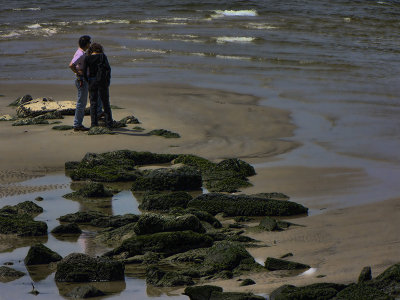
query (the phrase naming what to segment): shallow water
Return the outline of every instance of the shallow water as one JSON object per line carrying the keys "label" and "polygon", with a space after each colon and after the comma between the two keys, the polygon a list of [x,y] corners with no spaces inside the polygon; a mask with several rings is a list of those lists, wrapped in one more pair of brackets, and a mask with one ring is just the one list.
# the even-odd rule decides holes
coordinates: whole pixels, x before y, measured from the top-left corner
{"label": "shallow water", "polygon": [[[80,226],[84,232],[78,237],[57,237],[49,233],[47,237],[23,238],[2,238],[2,246],[5,250],[0,253],[0,265],[11,262],[13,268],[28,274],[19,279],[8,283],[0,283],[1,294],[0,299],[25,299],[33,296],[28,294],[32,289],[31,282],[33,282],[36,289],[40,292],[39,297],[43,299],[67,299],[63,296],[77,284],[61,284],[54,281],[54,270],[46,266],[34,266],[27,268],[23,261],[32,243],[40,242],[64,257],[73,252],[85,253],[97,257],[110,249],[95,242],[96,229],[89,226]],[[61,174],[55,174],[32,179],[13,185],[28,186],[38,186],[51,184],[65,187],[36,193],[28,193],[22,195],[0,198],[1,206],[14,205],[21,202],[30,200],[43,207],[44,211],[34,219],[47,222],[49,232],[55,227],[59,225],[58,217],[70,213],[92,209],[112,215],[131,213],[140,214],[137,200],[129,190],[124,190],[110,198],[87,201],[77,201],[65,199],[62,196],[72,191],[70,187],[71,179]],[[93,283],[108,295],[97,299],[113,298],[124,299],[132,299],[133,295],[135,299],[145,299],[157,297],[157,299],[187,299],[187,297],[179,294],[170,289],[147,287],[145,281],[143,272],[136,273],[128,270],[136,267],[127,266],[125,282]],[[39,196],[44,197],[43,201],[34,201]]]}

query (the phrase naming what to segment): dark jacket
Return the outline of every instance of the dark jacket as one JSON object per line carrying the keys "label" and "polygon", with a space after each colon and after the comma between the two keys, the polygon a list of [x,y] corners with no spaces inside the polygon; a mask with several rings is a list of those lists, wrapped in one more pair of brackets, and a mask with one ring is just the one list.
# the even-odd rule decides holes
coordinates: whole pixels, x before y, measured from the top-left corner
{"label": "dark jacket", "polygon": [[111,68],[108,61],[107,56],[104,54],[93,54],[85,57],[83,69],[83,73],[86,80],[87,82],[89,78],[95,78],[98,70],[98,65],[101,61],[103,58],[105,63],[106,67],[109,71],[110,77],[108,82],[110,82],[111,74]]}

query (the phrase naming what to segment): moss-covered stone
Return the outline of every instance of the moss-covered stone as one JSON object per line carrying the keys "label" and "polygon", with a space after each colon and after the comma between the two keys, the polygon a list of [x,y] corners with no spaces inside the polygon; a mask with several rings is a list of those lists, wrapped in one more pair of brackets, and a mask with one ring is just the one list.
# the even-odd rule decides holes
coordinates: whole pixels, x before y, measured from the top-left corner
{"label": "moss-covered stone", "polygon": [[75,199],[90,198],[95,197],[93,198],[111,197],[113,196],[113,192],[109,189],[105,188],[103,184],[94,182],[89,182],[82,187],[77,191],[64,195],[63,197],[69,199]]}
{"label": "moss-covered stone", "polygon": [[205,172],[203,175],[203,179],[205,187],[211,192],[223,192],[232,193],[237,192],[243,187],[248,187],[252,185],[245,176],[241,174],[228,171],[213,171],[211,172]]}
{"label": "moss-covered stone", "polygon": [[47,225],[45,222],[33,220],[32,216],[27,214],[20,214],[5,212],[0,212],[0,234],[15,234],[18,236],[40,236],[47,235]]}
{"label": "moss-covered stone", "polygon": [[172,132],[168,130],[162,129],[156,129],[151,131],[147,134],[152,135],[161,136],[167,138],[180,138],[180,135],[178,133]]}
{"label": "moss-covered stone", "polygon": [[304,269],[308,269],[311,267],[310,266],[300,263],[278,259],[270,257],[268,257],[265,262],[265,268],[270,271],[281,270],[291,270]]}
{"label": "moss-covered stone", "polygon": [[75,223],[71,223],[69,224],[62,224],[54,228],[51,232],[51,233],[56,234],[81,234],[82,232],[82,231],[79,226]]}
{"label": "moss-covered stone", "polygon": [[20,119],[15,121],[12,125],[13,126],[18,126],[35,125],[42,125],[40,124],[48,125],[49,123],[48,121],[43,119],[30,118],[26,118],[24,119]]}
{"label": "moss-covered stone", "polygon": [[85,180],[89,179],[95,181],[111,182],[120,181],[135,181],[142,173],[135,169],[136,166],[151,164],[161,164],[170,162],[178,155],[164,154],[157,154],[149,152],[139,152],[127,150],[120,150],[118,151],[106,152],[101,154],[87,153],[80,163],[78,165],[74,165],[73,171],[70,173],[70,177],[74,180]]}
{"label": "moss-covered stone", "polygon": [[356,300],[394,300],[395,298],[372,286],[367,284],[352,284],[338,293],[336,295],[335,299],[340,300],[345,300],[349,299]]}
{"label": "moss-covered stone", "polygon": [[230,292],[212,292],[210,297],[209,300],[265,300],[265,298],[261,296],[255,295],[252,293],[231,292]]}
{"label": "moss-covered stone", "polygon": [[186,166],[180,168],[174,169],[164,168],[144,171],[143,176],[139,177],[134,181],[132,186],[132,190],[137,191],[158,191],[167,190],[174,191],[193,190],[197,190],[201,188],[202,184],[202,179],[201,174],[194,168]]}
{"label": "moss-covered stone", "polygon": [[169,211],[171,208],[176,207],[186,208],[189,201],[194,198],[187,192],[179,191],[180,192],[162,193],[148,193],[144,195],[142,202],[139,206],[140,209],[151,211]]}
{"label": "moss-covered stone", "polygon": [[35,216],[43,212],[43,208],[31,201],[25,201],[13,206],[4,206],[4,207],[0,209],[0,212],[15,214],[28,214],[34,216]]}
{"label": "moss-covered stone", "polygon": [[209,300],[212,292],[221,292],[224,290],[220,287],[211,285],[204,285],[202,286],[186,287],[183,294],[189,296],[190,300]]}
{"label": "moss-covered stone", "polygon": [[115,132],[106,127],[103,127],[97,126],[95,127],[91,127],[89,131],[88,130],[88,135],[96,135],[111,134],[115,134]]}
{"label": "moss-covered stone", "polygon": [[308,212],[308,209],[301,205],[290,201],[284,201],[261,198],[242,195],[230,195],[215,193],[210,193],[201,195],[195,198],[188,203],[188,207],[200,209],[215,215],[219,213],[224,213],[225,216],[286,216],[304,214]]}
{"label": "moss-covered stone", "polygon": [[139,216],[134,214],[126,214],[124,215],[110,216],[97,218],[92,220],[90,223],[92,226],[105,228],[107,227],[118,228],[124,226],[128,224],[137,222],[139,220]]}
{"label": "moss-covered stone", "polygon": [[95,240],[108,245],[108,246],[115,247],[120,245],[123,241],[128,239],[134,237],[135,235],[133,228],[136,223],[134,222],[133,222],[117,228],[111,227],[109,227],[98,233],[98,234],[95,239]]}
{"label": "moss-covered stone", "polygon": [[22,272],[6,266],[0,266],[0,282],[4,283],[12,281],[17,279],[25,275],[26,274]]}
{"label": "moss-covered stone", "polygon": [[114,261],[104,257],[98,258],[93,258],[88,255],[79,253],[72,253],[60,261],[57,266],[57,270],[55,276],[55,282],[84,282],[107,281],[117,281],[124,280],[124,266],[122,262]]}
{"label": "moss-covered stone", "polygon": [[128,258],[122,261],[126,264],[136,264],[153,265],[158,264],[163,257],[162,255],[157,253],[151,252],[146,252],[146,253],[142,255],[138,255]]}
{"label": "moss-covered stone", "polygon": [[86,212],[78,212],[62,216],[58,219],[62,222],[74,223],[83,224],[87,224],[98,218],[108,217],[104,214],[96,211],[88,211]]}
{"label": "moss-covered stone", "polygon": [[68,130],[72,130],[74,127],[70,125],[55,125],[57,126],[53,126],[52,129],[55,130],[64,131]]}
{"label": "moss-covered stone", "polygon": [[172,216],[165,216],[158,214],[148,213],[141,216],[138,221],[134,227],[134,230],[137,235],[146,235],[161,232],[185,231],[190,230],[194,232],[202,233],[206,232],[200,221],[196,216],[192,215],[185,215],[176,217]]}
{"label": "moss-covered stone", "polygon": [[264,217],[260,222],[258,226],[261,229],[268,231],[279,231],[280,229],[277,224],[277,222],[275,219],[268,217]]}
{"label": "moss-covered stone", "polygon": [[[305,299],[326,300],[333,299],[337,293],[346,288],[346,285],[341,284],[327,283],[319,283],[301,287],[297,287],[290,285],[285,285],[277,289],[270,294],[270,298],[276,300],[292,300]],[[346,298],[349,300],[354,298]]]}
{"label": "moss-covered stone", "polygon": [[288,200],[291,198],[285,194],[277,192],[272,192],[270,193],[261,193],[253,194],[250,196],[256,197],[268,199],[281,200]]}
{"label": "moss-covered stone", "polygon": [[242,160],[236,158],[232,158],[230,159],[226,159],[220,162],[216,165],[216,169],[224,171],[232,171],[243,175],[247,177],[252,176],[256,174],[254,167]]}
{"label": "moss-covered stone", "polygon": [[201,171],[202,173],[209,170],[215,168],[216,164],[204,158],[195,155],[187,154],[181,154],[174,159],[174,164],[182,163],[183,164],[194,167]]}
{"label": "moss-covered stone", "polygon": [[105,254],[107,256],[112,256],[119,255],[124,252],[126,257],[129,257],[145,253],[149,251],[158,253],[162,253],[166,255],[171,255],[193,249],[208,247],[212,245],[213,241],[210,237],[204,234],[197,233],[190,231],[179,231],[175,232],[164,232],[147,235],[135,236],[126,240],[117,248]]}
{"label": "moss-covered stone", "polygon": [[154,286],[161,287],[185,286],[195,284],[191,277],[180,274],[179,272],[171,271],[166,272],[154,266],[152,266],[146,269],[146,283]]}
{"label": "moss-covered stone", "polygon": [[247,286],[256,284],[257,283],[253,280],[249,278],[247,278],[243,280],[240,284],[240,286]]}
{"label": "moss-covered stone", "polygon": [[25,265],[31,265],[48,264],[52,262],[56,262],[61,260],[62,258],[59,254],[53,251],[47,247],[42,244],[38,244],[31,246],[24,260]]}
{"label": "moss-covered stone", "polygon": [[245,232],[243,231],[232,230],[227,228],[223,228],[219,230],[215,230],[207,232],[208,235],[213,238],[214,241],[226,241],[242,243],[247,244],[244,246],[251,246],[252,243],[258,242],[258,241],[254,239],[247,236],[241,235]]}
{"label": "moss-covered stone", "polygon": [[80,163],[79,161],[67,161],[69,162],[65,162],[65,170],[68,171],[73,170],[78,168]]}
{"label": "moss-covered stone", "polygon": [[209,213],[205,211],[200,210],[193,208],[182,209],[180,208],[174,208],[169,211],[170,214],[179,215],[191,214],[196,216],[200,221],[206,222],[213,226],[215,228],[220,228],[223,226],[222,225],[219,220]]}

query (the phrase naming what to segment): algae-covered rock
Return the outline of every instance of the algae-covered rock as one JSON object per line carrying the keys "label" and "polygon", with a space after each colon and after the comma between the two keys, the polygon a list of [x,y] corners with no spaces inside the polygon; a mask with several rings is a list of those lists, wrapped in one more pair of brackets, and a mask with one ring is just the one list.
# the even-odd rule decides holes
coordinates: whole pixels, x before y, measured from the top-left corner
{"label": "algae-covered rock", "polygon": [[72,130],[74,127],[71,125],[55,125],[57,126],[53,126],[52,129],[55,130],[64,131],[68,130]]}
{"label": "algae-covered rock", "polygon": [[257,283],[253,280],[249,278],[247,278],[243,280],[240,284],[240,286],[247,286],[256,284]]}
{"label": "algae-covered rock", "polygon": [[15,214],[25,214],[34,215],[32,216],[39,214],[43,212],[43,208],[31,201],[25,201],[13,206],[4,206],[4,207],[0,209],[0,212]]}
{"label": "algae-covered rock", "polygon": [[42,244],[38,244],[31,246],[24,260],[25,265],[31,265],[48,264],[52,262],[56,262],[61,260],[62,258],[59,254],[53,251],[47,247]]}
{"label": "algae-covered rock", "polygon": [[51,232],[51,233],[56,234],[81,234],[82,232],[82,231],[79,226],[75,223],[71,223],[69,224],[62,224],[54,228]]}
{"label": "algae-covered rock", "polygon": [[106,127],[103,127],[97,126],[95,127],[91,127],[89,131],[88,130],[88,135],[96,135],[111,134],[115,134],[115,132]]}
{"label": "algae-covered rock", "polygon": [[183,294],[189,296],[190,300],[209,300],[211,296],[212,292],[221,292],[224,290],[220,287],[211,285],[204,285],[202,286],[186,287]]}
{"label": "algae-covered rock", "polygon": [[87,211],[85,212],[78,212],[69,214],[62,216],[58,217],[61,222],[75,223],[82,224],[87,224],[98,218],[108,217],[104,214],[96,211]]}
{"label": "algae-covered rock", "polygon": [[35,125],[48,125],[49,123],[47,120],[31,118],[23,118],[25,119],[20,119],[15,121],[12,125],[13,126],[18,126]]}
{"label": "algae-covered rock", "polygon": [[341,300],[346,300],[350,299],[355,300],[394,300],[395,298],[391,296],[386,294],[382,291],[378,289],[373,286],[366,284],[352,284],[335,295],[337,297],[334,299]]}
{"label": "algae-covered rock", "polygon": [[191,166],[196,168],[202,172],[207,171],[214,168],[216,164],[204,158],[195,155],[187,154],[181,154],[174,159],[174,164],[182,163],[186,165]]}
{"label": "algae-covered rock", "polygon": [[40,236],[47,235],[47,225],[45,222],[33,220],[32,216],[27,214],[21,214],[5,212],[0,212],[0,234],[15,234],[18,236]]}
{"label": "algae-covered rock", "polygon": [[214,216],[207,212],[193,208],[182,209],[180,208],[174,208],[169,211],[170,214],[179,215],[191,214],[196,216],[200,221],[206,222],[213,226],[215,228],[221,228],[222,226],[218,219],[217,220]]}
{"label": "algae-covered rock", "polygon": [[131,115],[129,116],[128,116],[120,120],[120,122],[127,124],[140,124],[140,122],[137,118],[132,115]]}
{"label": "algae-covered rock", "polygon": [[369,266],[365,267],[364,267],[361,272],[358,279],[358,283],[362,283],[368,281],[370,281],[372,278],[371,267]]}
{"label": "algae-covered rock", "polygon": [[311,267],[310,266],[303,264],[295,262],[278,259],[270,257],[268,257],[265,262],[265,267],[266,269],[271,271],[280,270],[289,270],[304,269],[308,269]]}
{"label": "algae-covered rock", "polygon": [[[273,291],[270,295],[270,300],[288,300],[307,299],[324,300],[333,299],[337,293],[344,289],[347,286],[342,284],[326,283],[319,283],[301,287],[296,287],[292,285],[285,285]],[[351,298],[347,298],[350,300]]]}
{"label": "algae-covered rock", "polygon": [[124,226],[128,224],[137,222],[139,220],[139,216],[134,214],[124,214],[126,215],[121,215],[102,217],[94,219],[90,222],[91,226],[106,228],[107,227],[118,228]]}
{"label": "algae-covered rock", "polygon": [[107,281],[115,281],[124,280],[124,266],[122,262],[114,261],[104,257],[98,258],[93,258],[88,255],[79,253],[72,253],[60,261],[57,266],[57,270],[55,276],[55,282],[84,282]]}
{"label": "algae-covered rock", "polygon": [[167,138],[180,138],[180,135],[178,133],[172,132],[168,130],[162,129],[156,129],[151,131],[147,134],[151,135],[155,135],[160,136]]}
{"label": "algae-covered rock", "polygon": [[245,176],[241,174],[228,171],[213,171],[211,172],[207,172],[203,174],[203,180],[207,189],[211,192],[223,192],[232,193],[237,192],[243,187],[248,187],[252,185]]}
{"label": "algae-covered rock", "polygon": [[6,266],[0,266],[0,282],[6,283],[17,279],[25,275],[26,274],[22,272]]}
{"label": "algae-covered rock", "polygon": [[68,297],[77,299],[97,297],[103,296],[106,294],[92,285],[86,285],[84,286],[79,286],[74,288],[69,292],[65,295]]}
{"label": "algae-covered rock", "polygon": [[[56,111],[59,112],[63,115],[74,115],[76,107],[76,101],[56,101],[48,97],[46,98],[40,98],[34,99],[20,105],[17,109],[17,113],[20,118],[33,117]],[[89,114],[89,108],[85,108],[85,114]]]}
{"label": "algae-covered rock", "polygon": [[139,206],[140,209],[152,211],[154,210],[161,211],[167,211],[173,207],[177,207],[186,208],[189,201],[194,198],[187,192],[179,191],[180,192],[162,193],[148,193],[144,195],[142,202]]}
{"label": "algae-covered rock", "polygon": [[14,101],[8,105],[11,106],[16,106],[16,107],[26,103],[32,100],[33,100],[32,96],[28,94],[25,95],[20,97],[19,97]]}
{"label": "algae-covered rock", "polygon": [[146,283],[154,286],[161,287],[185,286],[195,284],[191,277],[183,275],[177,272],[171,271],[166,272],[154,266],[150,266],[146,271]]}
{"label": "algae-covered rock", "polygon": [[158,264],[163,257],[161,254],[152,252],[146,252],[145,254],[141,255],[137,255],[123,260],[124,263],[127,264],[138,264],[151,265]]}
{"label": "algae-covered rock", "polygon": [[280,200],[288,200],[291,198],[285,194],[277,192],[272,192],[270,193],[261,193],[253,194],[250,196],[256,197],[269,199]]}
{"label": "algae-covered rock", "polygon": [[61,112],[57,111],[50,111],[52,112],[48,112],[35,117],[34,118],[34,119],[41,120],[49,120],[60,119],[64,119],[64,118]]}
{"label": "algae-covered rock", "polygon": [[225,171],[233,171],[241,174],[247,177],[252,176],[256,174],[254,167],[242,160],[236,158],[232,158],[230,159],[226,159],[220,162],[216,165],[216,169],[222,170]]}
{"label": "algae-covered rock", "polygon": [[185,231],[189,230],[200,233],[204,233],[205,230],[200,221],[196,216],[192,215],[185,215],[176,217],[172,216],[167,216],[151,213],[141,215],[139,219],[134,227],[134,230],[137,235],[145,235],[161,232]]}
{"label": "algae-covered rock", "polygon": [[225,216],[286,216],[304,214],[308,212],[308,209],[301,205],[290,201],[284,201],[261,198],[242,195],[230,195],[215,193],[210,193],[201,195],[195,198],[188,203],[188,207],[200,209],[215,215],[219,213],[224,213]]}
{"label": "algae-covered rock", "polygon": [[261,296],[255,295],[252,293],[231,292],[217,292],[213,291],[210,296],[209,300],[265,300],[265,298]]}
{"label": "algae-covered rock", "polygon": [[258,226],[260,228],[267,231],[276,231],[280,230],[280,229],[277,224],[277,222],[275,219],[268,217],[264,217],[260,222]]}
{"label": "algae-covered rock", "polygon": [[8,114],[4,115],[0,115],[0,121],[15,121],[16,119],[17,118]]}
{"label": "algae-covered rock", "polygon": [[107,256],[112,256],[119,255],[124,252],[126,257],[129,257],[145,253],[149,251],[151,252],[162,253],[166,255],[171,255],[193,249],[209,247],[213,244],[213,239],[204,234],[197,233],[190,231],[178,231],[174,232],[163,232],[147,235],[135,236],[126,240],[117,248],[105,254]]}
{"label": "algae-covered rock", "polygon": [[98,233],[98,234],[95,239],[95,240],[106,244],[112,247],[115,247],[120,245],[123,241],[133,237],[135,233],[133,229],[136,223],[134,222],[133,222],[117,228],[109,227]]}
{"label": "algae-covered rock", "polygon": [[89,182],[82,187],[77,191],[64,195],[63,197],[69,199],[75,199],[90,198],[95,197],[93,198],[111,197],[113,196],[113,192],[109,189],[105,188],[103,184],[94,182]]}
{"label": "algae-covered rock", "polygon": [[194,168],[186,166],[180,168],[174,169],[165,168],[150,170],[145,171],[142,177],[138,177],[133,183],[132,190],[137,191],[156,191],[169,190],[173,191],[192,190],[196,190],[201,188],[202,184],[202,179],[201,174]]}
{"label": "algae-covered rock", "polygon": [[161,164],[170,162],[178,155],[164,154],[157,154],[149,152],[140,152],[125,150],[118,150],[120,151],[115,151],[98,154],[88,152],[78,165],[74,164],[70,177],[74,180],[85,180],[89,179],[95,181],[111,182],[122,181],[133,181],[142,175],[140,171],[136,170],[136,166],[151,164]]}

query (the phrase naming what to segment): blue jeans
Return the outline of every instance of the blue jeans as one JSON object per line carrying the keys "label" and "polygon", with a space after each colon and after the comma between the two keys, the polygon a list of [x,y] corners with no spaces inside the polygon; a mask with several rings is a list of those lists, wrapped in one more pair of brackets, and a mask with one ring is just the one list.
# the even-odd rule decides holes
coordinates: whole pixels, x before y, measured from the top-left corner
{"label": "blue jeans", "polygon": [[[89,83],[84,80],[82,82],[82,86],[80,86],[80,81],[76,78],[75,83],[78,93],[78,99],[76,105],[75,115],[74,120],[74,127],[78,127],[82,126],[85,110],[87,104],[88,94],[88,84]],[[102,103],[100,97],[99,97],[98,102],[97,109],[97,113],[99,116],[102,112]]]}

